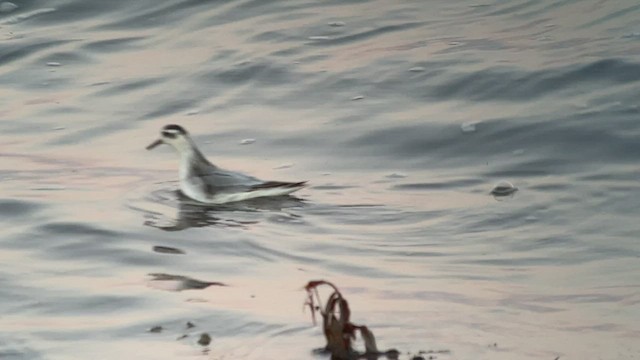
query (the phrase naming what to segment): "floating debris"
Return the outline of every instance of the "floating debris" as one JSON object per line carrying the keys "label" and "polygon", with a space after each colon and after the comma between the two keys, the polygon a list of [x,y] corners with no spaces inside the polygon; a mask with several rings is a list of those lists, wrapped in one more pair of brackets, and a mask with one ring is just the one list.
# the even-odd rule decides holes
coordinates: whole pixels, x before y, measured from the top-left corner
{"label": "floating debris", "polygon": [[47,62],[46,65],[52,67],[57,67],[61,66],[61,63],[57,62]]}
{"label": "floating debris", "polygon": [[328,40],[331,38],[328,36],[312,36],[308,37],[309,40],[313,40],[317,41],[324,40]]}
{"label": "floating debris", "polygon": [[[386,356],[389,358],[396,358],[399,353],[397,350],[393,349],[383,352],[379,351],[377,347],[374,335],[366,326],[353,324],[350,320],[351,311],[348,302],[342,295],[336,286],[329,282],[322,280],[318,281],[311,281],[305,286],[308,296],[305,306],[309,307],[312,313],[312,317],[314,324],[316,323],[315,314],[317,310],[321,314],[323,322],[323,332],[327,342],[325,350],[331,353],[331,359],[336,360],[347,360],[361,358],[376,358],[379,356]],[[323,285],[333,288],[333,292],[326,301],[324,309],[317,289],[317,288]],[[356,332],[359,332],[365,347],[365,353],[361,354],[354,349],[351,342],[356,339]]]}
{"label": "floating debris", "polygon": [[355,96],[350,99],[353,101],[355,101],[364,99],[364,96],[360,95],[356,96]]}
{"label": "floating debris", "polygon": [[0,13],[7,13],[12,11],[18,8],[19,7],[15,4],[11,2],[3,2],[1,3],[0,4]]}
{"label": "floating debris", "polygon": [[198,344],[202,346],[207,346],[211,343],[211,339],[210,335],[206,333],[202,333],[198,341]]}
{"label": "floating debris", "polygon": [[516,187],[511,183],[507,181],[503,180],[496,184],[492,190],[491,189],[491,194],[496,197],[502,197],[511,195],[518,191],[518,188]]}
{"label": "floating debris", "polygon": [[426,68],[421,66],[415,66],[417,67],[413,67],[408,70],[411,72],[422,72],[426,70]]}
{"label": "floating debris", "polygon": [[240,141],[240,144],[243,145],[247,145],[252,144],[256,142],[256,139],[252,138],[248,138]]}
{"label": "floating debris", "polygon": [[189,329],[193,328],[197,325],[194,325],[192,322],[188,321],[186,324],[186,328]]}
{"label": "floating debris", "polygon": [[341,21],[337,21],[333,22],[329,22],[328,25],[332,27],[341,27],[346,25],[346,23]]}
{"label": "floating debris", "polygon": [[476,121],[472,121],[470,122],[466,122],[462,124],[461,125],[461,129],[463,133],[471,133],[476,131],[476,125],[479,123]]}
{"label": "floating debris", "polygon": [[163,246],[153,246],[152,250],[155,252],[159,253],[168,254],[184,254],[186,253],[182,250],[176,248]]}
{"label": "floating debris", "polygon": [[186,334],[184,334],[175,339],[179,341],[180,340],[182,340],[188,337],[190,335]]}
{"label": "floating debris", "polygon": [[148,328],[148,332],[153,333],[159,333],[163,331],[163,327],[161,326],[155,326],[149,329]]}

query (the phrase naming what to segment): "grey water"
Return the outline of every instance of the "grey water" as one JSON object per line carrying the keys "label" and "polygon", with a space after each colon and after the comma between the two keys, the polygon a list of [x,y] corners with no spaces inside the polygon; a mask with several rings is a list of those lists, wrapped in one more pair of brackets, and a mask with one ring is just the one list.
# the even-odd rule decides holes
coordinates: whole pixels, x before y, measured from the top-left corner
{"label": "grey water", "polygon": [[[299,359],[326,358],[312,351],[324,345],[322,332],[303,309],[305,282],[324,278],[337,284],[350,302],[353,322],[370,327],[381,349],[397,348],[404,360],[426,350],[439,359],[640,359],[640,24],[640,5],[635,0],[487,1],[402,0],[180,1],[13,0],[0,5],[0,359]],[[310,185],[292,197],[205,208],[184,201],[176,194],[178,157],[167,147],[144,151],[163,125],[174,123],[186,127],[212,163],[270,180],[309,181]],[[518,189],[507,196],[492,196],[493,187],[506,181]],[[203,332],[212,337],[206,349],[197,342]]]}

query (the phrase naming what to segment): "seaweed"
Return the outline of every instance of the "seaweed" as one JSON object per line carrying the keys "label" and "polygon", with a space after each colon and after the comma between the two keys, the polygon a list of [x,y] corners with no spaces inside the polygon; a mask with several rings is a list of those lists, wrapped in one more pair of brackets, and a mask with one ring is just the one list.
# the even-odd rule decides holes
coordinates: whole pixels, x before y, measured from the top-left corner
{"label": "seaweed", "polygon": [[[313,323],[316,324],[316,310],[322,315],[322,327],[326,342],[324,350],[330,353],[333,360],[376,359],[381,356],[385,356],[389,359],[397,359],[399,352],[394,349],[382,352],[378,350],[374,334],[367,326],[354,324],[350,319],[351,315],[351,311],[348,302],[336,286],[330,282],[323,280],[311,281],[305,286],[308,297],[304,304],[311,310]],[[324,285],[330,287],[333,291],[328,298],[324,308],[322,305],[321,299],[317,288]],[[359,352],[353,348],[357,333],[364,342],[365,352]]]}

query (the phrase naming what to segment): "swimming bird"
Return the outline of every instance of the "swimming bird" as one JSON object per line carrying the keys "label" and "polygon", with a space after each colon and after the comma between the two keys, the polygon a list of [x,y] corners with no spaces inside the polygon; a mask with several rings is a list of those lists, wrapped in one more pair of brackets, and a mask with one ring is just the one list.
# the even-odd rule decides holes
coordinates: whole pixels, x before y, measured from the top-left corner
{"label": "swimming bird", "polygon": [[264,181],[254,177],[240,173],[222,169],[209,162],[202,154],[185,129],[178,125],[171,124],[163,127],[161,131],[161,137],[145,148],[150,150],[161,144],[167,144],[176,150],[180,158],[179,175],[181,192],[186,196],[201,203],[214,204],[221,204],[261,197],[286,195],[301,189],[306,186],[306,181],[298,182]]}

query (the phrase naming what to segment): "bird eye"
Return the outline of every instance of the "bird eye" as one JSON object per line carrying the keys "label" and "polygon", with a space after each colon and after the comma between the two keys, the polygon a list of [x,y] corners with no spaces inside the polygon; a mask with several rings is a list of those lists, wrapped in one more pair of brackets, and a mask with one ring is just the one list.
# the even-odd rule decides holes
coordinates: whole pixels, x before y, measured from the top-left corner
{"label": "bird eye", "polygon": [[177,137],[177,133],[172,131],[162,131],[162,136],[173,139]]}

